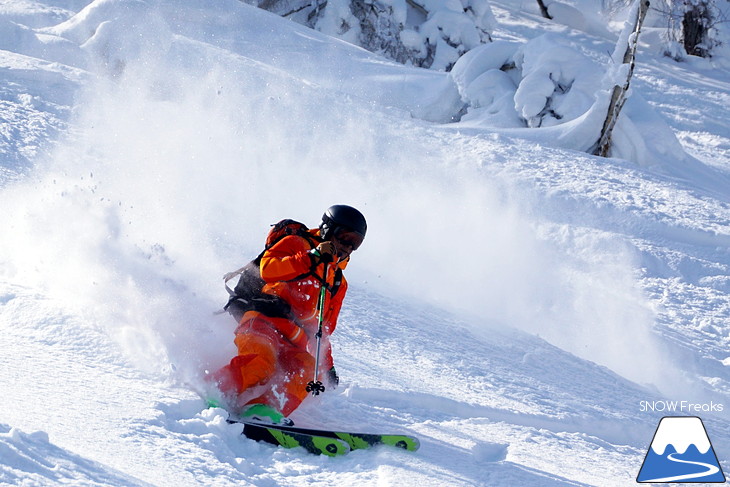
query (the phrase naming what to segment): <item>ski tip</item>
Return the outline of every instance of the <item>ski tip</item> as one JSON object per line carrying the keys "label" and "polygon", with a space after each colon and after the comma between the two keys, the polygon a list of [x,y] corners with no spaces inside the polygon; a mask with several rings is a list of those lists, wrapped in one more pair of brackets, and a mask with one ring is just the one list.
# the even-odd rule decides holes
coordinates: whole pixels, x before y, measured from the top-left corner
{"label": "ski tip", "polygon": [[420,447],[420,442],[418,438],[409,436],[404,436],[394,435],[388,439],[384,438],[384,443],[394,447],[403,449],[409,451],[417,451]]}

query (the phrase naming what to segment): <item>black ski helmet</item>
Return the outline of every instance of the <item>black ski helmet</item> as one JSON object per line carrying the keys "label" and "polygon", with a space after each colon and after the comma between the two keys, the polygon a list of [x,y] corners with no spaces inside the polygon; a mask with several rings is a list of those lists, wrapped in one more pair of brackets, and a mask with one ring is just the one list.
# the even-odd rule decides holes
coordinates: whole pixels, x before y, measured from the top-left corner
{"label": "black ski helmet", "polygon": [[319,227],[323,240],[331,240],[337,230],[341,229],[354,232],[360,235],[364,238],[367,230],[367,226],[365,218],[357,209],[347,205],[335,205],[328,208],[322,216],[322,221]]}

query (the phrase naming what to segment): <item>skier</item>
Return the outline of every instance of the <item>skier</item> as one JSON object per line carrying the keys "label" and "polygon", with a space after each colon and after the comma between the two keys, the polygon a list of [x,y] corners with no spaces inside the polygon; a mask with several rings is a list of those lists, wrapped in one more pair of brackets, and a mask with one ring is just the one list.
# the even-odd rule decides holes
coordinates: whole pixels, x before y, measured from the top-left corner
{"label": "skier", "polygon": [[[227,365],[213,375],[227,408],[242,417],[278,423],[290,423],[287,417],[297,408],[310,392],[317,394],[327,388],[335,388],[339,381],[333,362],[329,337],[335,329],[342,302],[347,290],[347,283],[342,273],[349,261],[351,253],[361,245],[367,230],[366,220],[358,210],[346,205],[335,205],[327,209],[318,228],[310,229],[288,219],[279,225],[290,222],[303,226],[297,233],[288,228],[283,236],[272,242],[260,256],[257,275],[247,275],[243,268],[237,272],[242,276],[236,289],[243,285],[256,286],[263,278],[262,299],[241,300],[234,295],[227,310],[239,321],[234,340],[239,353]],[[264,307],[252,304],[265,302]]]}

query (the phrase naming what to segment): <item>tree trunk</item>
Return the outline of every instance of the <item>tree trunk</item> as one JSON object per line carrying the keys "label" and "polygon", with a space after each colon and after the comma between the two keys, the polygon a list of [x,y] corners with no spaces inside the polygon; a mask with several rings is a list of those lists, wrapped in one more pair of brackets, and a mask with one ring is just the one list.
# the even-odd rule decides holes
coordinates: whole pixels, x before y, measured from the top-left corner
{"label": "tree trunk", "polygon": [[538,5],[540,9],[540,11],[543,17],[552,20],[553,17],[549,14],[547,7],[544,2],[543,0],[537,0]]}
{"label": "tree trunk", "polygon": [[[628,90],[634,67],[639,34],[649,6],[649,0],[637,0],[636,18],[633,29],[633,34],[629,36],[627,46],[623,58],[623,64],[629,65],[626,81],[623,86],[614,85],[608,111],[607,116],[604,122],[599,139],[590,150],[593,154],[603,157],[608,157],[610,150],[612,133],[626,99],[626,94]],[[625,36],[623,35],[619,38],[622,40]]]}
{"label": "tree trunk", "polygon": [[688,54],[697,56],[708,57],[708,51],[706,43],[708,28],[712,22],[711,14],[706,1],[692,6],[689,10],[685,12],[682,21],[683,42],[685,50]]}

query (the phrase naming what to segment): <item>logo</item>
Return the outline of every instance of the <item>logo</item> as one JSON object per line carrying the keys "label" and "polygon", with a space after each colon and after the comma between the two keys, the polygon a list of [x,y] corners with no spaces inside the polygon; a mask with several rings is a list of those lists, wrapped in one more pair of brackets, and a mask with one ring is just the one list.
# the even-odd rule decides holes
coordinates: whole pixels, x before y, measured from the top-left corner
{"label": "logo", "polygon": [[637,478],[638,483],[648,483],[689,482],[722,483],[726,481],[703,423],[699,417],[689,416],[675,417],[669,416],[661,419],[653,438]]}

